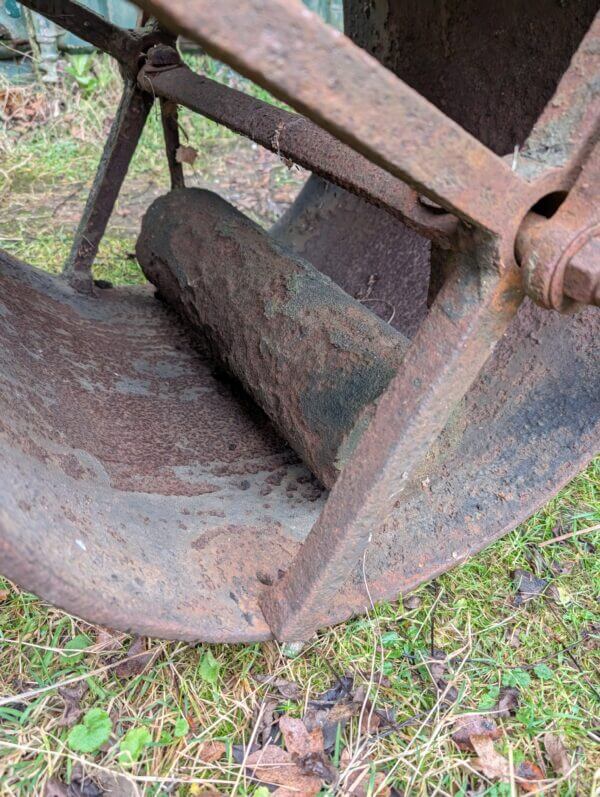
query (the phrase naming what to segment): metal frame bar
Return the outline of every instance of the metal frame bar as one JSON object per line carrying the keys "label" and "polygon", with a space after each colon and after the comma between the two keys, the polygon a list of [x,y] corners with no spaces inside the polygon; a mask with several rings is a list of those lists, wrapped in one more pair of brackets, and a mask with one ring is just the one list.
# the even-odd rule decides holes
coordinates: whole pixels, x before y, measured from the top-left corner
{"label": "metal frame bar", "polygon": [[269,150],[299,165],[383,209],[423,235],[447,245],[456,230],[457,219],[449,214],[436,214],[421,205],[414,190],[332,136],[304,117],[279,108],[195,73],[183,64],[163,70],[153,65],[151,52],[149,60],[138,75],[138,86],[156,96],[174,102],[244,135]]}
{"label": "metal frame bar", "polygon": [[260,605],[276,638],[295,641],[308,638],[319,625],[318,619],[355,568],[366,549],[373,530],[383,524],[427,455],[460,399],[464,396],[519,307],[522,296],[520,276],[516,269],[499,274],[494,261],[497,253],[493,242],[486,241],[469,252],[458,255],[454,270],[420,328],[403,361],[401,369],[379,401],[375,415],[331,492],[323,511],[282,580],[265,595]]}
{"label": "metal frame bar", "polygon": [[186,34],[199,43],[211,54],[223,60],[264,87],[376,164],[468,222],[500,234],[522,200],[526,183],[501,159],[364,51],[300,4],[281,0],[239,4],[239,0],[221,0],[216,14],[212,0],[138,0],[139,4],[165,22],[170,29]]}
{"label": "metal frame bar", "polygon": [[178,118],[178,108],[177,103],[171,100],[160,97],[161,116],[166,154],[168,162],[171,180],[171,189],[183,188],[185,183],[182,163],[177,160],[177,151],[180,145]]}
{"label": "metal frame bar", "polygon": [[119,107],[108,136],[98,170],[73,242],[71,251],[63,272],[71,286],[81,292],[91,292],[93,288],[92,265],[121,187],[153,103],[153,97],[143,92],[133,81],[126,79]]}

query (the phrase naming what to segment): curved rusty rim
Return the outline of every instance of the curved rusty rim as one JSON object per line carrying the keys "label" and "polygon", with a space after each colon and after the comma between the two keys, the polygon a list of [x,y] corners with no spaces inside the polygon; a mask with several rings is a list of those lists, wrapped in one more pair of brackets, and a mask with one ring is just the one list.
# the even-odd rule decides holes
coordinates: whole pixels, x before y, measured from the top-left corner
{"label": "curved rusty rim", "polygon": [[[5,468],[0,540],[5,571],[25,586],[90,619],[161,636],[212,641],[249,641],[270,636],[296,640],[365,608],[365,577],[375,599],[392,597],[471,555],[532,511],[593,454],[599,424],[594,346],[599,317],[591,310],[571,318],[555,317],[522,302],[521,277],[513,258],[515,236],[525,213],[554,185],[566,190],[582,179],[598,128],[597,50],[600,22],[597,17],[526,143],[520,162],[511,166],[353,44],[298,7],[276,0],[258,4],[222,0],[217,16],[208,0],[139,2],[176,32],[182,31],[286,101],[370,162],[455,215],[458,234],[443,262],[449,276],[418,328],[400,371],[379,402],[374,420],[326,501],[256,409],[243,411],[212,372],[205,354],[192,353],[177,322],[164,309],[157,312],[143,292],[107,291],[95,297],[90,273],[93,256],[151,104],[138,82],[137,68],[153,45],[170,46],[173,34],[154,24],[130,35],[96,19],[71,1],[26,0],[26,4],[79,32],[119,59],[127,72],[123,98],[66,272],[77,293],[3,255],[2,279],[8,282],[2,323]],[[230,468],[223,444],[232,429],[238,436],[241,417],[256,458]],[[172,155],[177,141],[168,95],[161,99],[173,186],[181,178]],[[197,434],[199,418],[209,438],[226,401],[231,414],[212,442],[219,455],[206,457]],[[116,431],[102,411],[125,400],[140,411],[118,415]],[[295,506],[287,478],[312,487]],[[231,514],[226,523],[216,522],[218,508],[205,509],[219,499]],[[72,353],[51,368],[46,362],[61,345]],[[416,203],[404,193],[400,216],[410,218]],[[141,385],[135,362],[150,368],[149,385]],[[187,499],[196,511],[193,524],[181,519]],[[319,77],[328,67],[334,76],[323,90]],[[102,374],[96,389],[81,370]],[[175,369],[156,367],[163,355]],[[539,451],[539,429],[550,458]],[[267,480],[282,469],[279,485]],[[560,148],[550,147],[559,129]],[[552,157],[539,158],[546,145]]]}

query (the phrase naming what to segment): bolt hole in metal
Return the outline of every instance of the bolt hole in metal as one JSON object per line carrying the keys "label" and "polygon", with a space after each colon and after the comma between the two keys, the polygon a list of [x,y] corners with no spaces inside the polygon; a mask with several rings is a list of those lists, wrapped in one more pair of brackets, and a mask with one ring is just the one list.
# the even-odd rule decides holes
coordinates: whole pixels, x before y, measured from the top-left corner
{"label": "bolt hole in metal", "polygon": [[544,196],[535,203],[530,212],[532,212],[547,219],[552,218],[561,206],[567,197],[568,192],[564,191],[555,191]]}
{"label": "bolt hole in metal", "polygon": [[568,191],[554,191],[545,195],[536,201],[532,207],[525,214],[516,234],[515,239],[514,254],[517,265],[522,268],[524,254],[522,245],[523,235],[532,227],[552,218],[558,211],[568,196]]}

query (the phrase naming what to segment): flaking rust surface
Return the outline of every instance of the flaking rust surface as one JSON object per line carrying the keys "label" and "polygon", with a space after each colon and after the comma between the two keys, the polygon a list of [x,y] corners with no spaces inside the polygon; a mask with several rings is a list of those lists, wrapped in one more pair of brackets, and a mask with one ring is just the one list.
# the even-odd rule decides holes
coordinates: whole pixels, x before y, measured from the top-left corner
{"label": "flaking rust surface", "polygon": [[[284,571],[322,509],[325,495],[255,406],[241,403],[233,388],[216,377],[213,365],[176,318],[145,289],[103,290],[98,298],[79,297],[55,279],[3,255],[0,259],[0,566],[2,573],[54,603],[94,622],[156,636],[213,641],[253,641],[271,636],[258,605],[258,595]],[[600,435],[600,410],[597,357],[600,316],[593,308],[575,316],[561,316],[526,304],[445,431],[423,470],[382,529],[375,529],[364,563],[327,610],[327,622],[337,622],[369,606],[365,577],[373,600],[393,598],[471,555],[530,514],[592,456]],[[155,363],[149,391],[137,391],[134,404],[120,405],[122,382],[140,378],[133,362]],[[451,548],[451,562],[442,553]]]}
{"label": "flaking rust surface", "polygon": [[161,296],[212,342],[214,353],[241,382],[324,484],[330,488],[367,425],[377,400],[400,365],[408,343],[405,338],[301,258],[292,255],[257,226],[214,193],[186,188],[157,199],[145,216],[137,248],[137,257],[148,279],[158,287]]}
{"label": "flaking rust surface", "polygon": [[221,639],[254,639],[269,635],[251,592],[261,587],[256,574],[284,567],[317,515],[323,491],[291,449],[281,440],[264,414],[233,385],[219,378],[202,345],[192,345],[185,329],[147,288],[105,290],[92,297],[79,296],[58,279],[0,255],[0,570],[28,589],[77,614],[111,626],[170,637]]}
{"label": "flaking rust surface", "polygon": [[[251,641],[271,636],[258,606],[258,594],[285,570],[324,504],[321,489],[261,412],[218,376],[202,342],[192,345],[179,320],[145,290],[104,291],[92,299],[76,295],[58,281],[0,253],[0,570],[28,589],[89,620],[150,635],[212,641]],[[562,317],[525,304],[439,439],[427,462],[381,529],[375,529],[364,561],[331,605],[323,607],[323,622],[337,622],[368,607],[370,599],[392,598],[463,560],[518,523],[557,491],[597,450],[600,431],[600,391],[597,349],[600,315],[593,310]],[[452,2],[441,13],[435,0],[424,3],[350,0],[346,5],[346,33],[498,154],[509,152],[526,137],[598,6],[587,0],[575,8],[552,1]],[[381,255],[381,224],[376,228],[355,197],[341,228],[337,212],[323,212],[322,198],[311,196],[302,219],[296,206],[277,232],[350,291],[379,271],[380,299],[394,304],[398,328],[411,335],[423,316],[428,267],[426,243],[398,236],[398,223],[390,218],[385,255]],[[549,163],[546,142],[560,146],[573,121],[568,102],[546,116],[548,139],[533,153]],[[299,88],[323,87],[316,63],[316,79],[301,69]],[[442,165],[429,176],[439,178],[449,154],[442,146],[434,154]],[[374,132],[393,148],[399,140],[384,126]],[[306,54],[306,42],[297,34],[291,44]],[[360,70],[351,97],[366,86]],[[330,100],[336,83],[327,69]],[[383,98],[381,119],[389,116],[388,102]],[[284,70],[286,57],[276,63],[275,75]],[[414,287],[395,297],[399,284]],[[190,5],[171,3],[188,15]],[[316,98],[327,108],[327,92]],[[346,228],[361,239],[349,241]]]}

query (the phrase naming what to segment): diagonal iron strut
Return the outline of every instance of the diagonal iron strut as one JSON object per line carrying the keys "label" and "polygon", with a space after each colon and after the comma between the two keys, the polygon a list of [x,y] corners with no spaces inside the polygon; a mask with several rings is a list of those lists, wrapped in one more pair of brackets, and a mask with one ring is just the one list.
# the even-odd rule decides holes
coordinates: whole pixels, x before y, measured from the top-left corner
{"label": "diagonal iron strut", "polygon": [[503,230],[506,220],[520,203],[526,184],[505,162],[364,51],[298,2],[271,0],[264,2],[221,0],[217,10],[211,0],[138,0],[139,5],[150,11],[172,29],[190,36],[209,52],[268,89],[333,135],[443,207],[471,223],[497,233]]}
{"label": "diagonal iron strut", "polygon": [[153,103],[152,96],[142,91],[134,82],[127,78],[117,113],[110,130],[92,187],[73,241],[72,247],[63,271],[70,285],[80,292],[91,293],[93,288],[91,268],[114,206]]}
{"label": "diagonal iron strut", "polygon": [[[23,4],[88,42],[98,49],[114,57],[123,67],[125,79],[122,97],[102,154],[98,169],[63,272],[71,286],[79,292],[89,293],[93,292],[92,266],[122,184],[155,98],[138,87],[136,80],[140,58],[145,50],[161,42],[173,44],[173,36],[152,24],[134,31],[123,30],[74,0],[24,0]],[[178,175],[180,167],[175,161],[174,150],[177,145],[177,131],[173,129],[172,114],[170,118],[163,117],[166,148],[172,175]]]}
{"label": "diagonal iron strut", "polygon": [[457,219],[449,214],[437,214],[428,210],[421,204],[415,191],[304,117],[282,109],[195,73],[180,60],[174,50],[171,54],[179,60],[162,69],[153,65],[154,56],[169,48],[156,48],[150,49],[147,61],[138,74],[138,86],[165,101],[188,108],[249,138],[264,147],[385,210],[425,236],[439,241],[447,247],[457,227]]}
{"label": "diagonal iron strut", "polygon": [[499,275],[494,262],[496,251],[494,242],[486,242],[467,254],[458,255],[454,270],[413,340],[398,372],[379,401],[375,415],[331,492],[323,511],[281,581],[264,594],[261,604],[266,619],[277,638],[292,641],[306,639],[321,625],[329,607],[366,550],[373,530],[383,524],[445,425],[458,402],[465,394],[518,309],[522,298],[520,274],[514,269]]}

